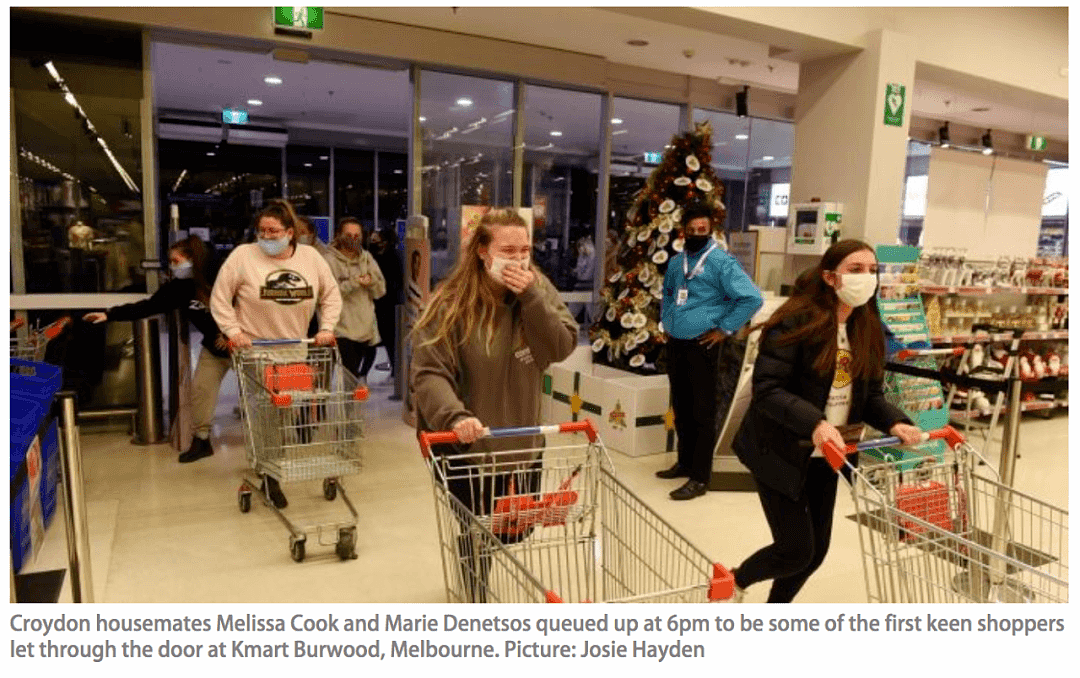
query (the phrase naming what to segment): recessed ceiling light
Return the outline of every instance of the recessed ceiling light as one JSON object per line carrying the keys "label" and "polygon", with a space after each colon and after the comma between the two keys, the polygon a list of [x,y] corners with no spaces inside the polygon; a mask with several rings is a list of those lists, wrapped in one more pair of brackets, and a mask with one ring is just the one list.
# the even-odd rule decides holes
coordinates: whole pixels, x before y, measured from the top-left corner
{"label": "recessed ceiling light", "polygon": [[269,85],[274,86],[282,84],[283,80],[279,76],[273,75],[269,75],[264,77],[264,82]]}
{"label": "recessed ceiling light", "polygon": [[262,101],[258,99],[249,99],[248,101],[247,99],[247,104],[251,106],[259,106],[264,105]]}
{"label": "recessed ceiling light", "polygon": [[734,138],[737,140],[746,140],[750,137],[746,134],[736,134]]}
{"label": "recessed ceiling light", "polygon": [[557,137],[561,137],[563,133],[562,132],[557,130],[554,130],[550,132],[550,136]]}
{"label": "recessed ceiling light", "polygon": [[623,120],[619,118],[612,118],[611,121],[612,124],[618,125],[623,123]]}
{"label": "recessed ceiling light", "polygon": [[426,117],[422,116],[420,116],[419,119],[420,122],[424,122],[426,121]]}
{"label": "recessed ceiling light", "polygon": [[308,162],[303,164],[305,165],[303,166],[308,167],[312,167],[312,163]]}
{"label": "recessed ceiling light", "polygon": [[464,107],[468,107],[473,105],[473,100],[467,97],[461,97],[456,100],[456,105]]}
{"label": "recessed ceiling light", "polygon": [[403,172],[404,171],[400,169],[397,169],[393,170],[394,175],[395,174],[402,174]]}
{"label": "recessed ceiling light", "polygon": [[208,156],[212,157],[216,155],[216,153],[212,151],[209,151],[205,154]]}
{"label": "recessed ceiling light", "polygon": [[627,44],[632,46],[639,47],[647,46],[649,44],[648,41],[641,39],[632,39],[627,41]]}
{"label": "recessed ceiling light", "polygon": [[774,156],[770,156],[766,155],[768,156],[763,156],[762,159],[764,161],[771,161],[775,159]]}
{"label": "recessed ceiling light", "polygon": [[323,155],[318,158],[323,161],[330,159],[329,158],[329,156],[325,155]]}

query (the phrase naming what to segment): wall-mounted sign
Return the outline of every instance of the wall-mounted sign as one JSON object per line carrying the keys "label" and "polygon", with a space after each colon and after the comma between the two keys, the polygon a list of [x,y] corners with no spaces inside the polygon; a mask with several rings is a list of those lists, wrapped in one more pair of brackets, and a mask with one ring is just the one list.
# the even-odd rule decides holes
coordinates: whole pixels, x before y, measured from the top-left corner
{"label": "wall-mounted sign", "polygon": [[906,86],[896,83],[889,83],[886,85],[884,119],[884,124],[899,127],[903,125]]}
{"label": "wall-mounted sign", "polygon": [[240,109],[224,108],[222,114],[222,119],[224,123],[231,124],[247,124],[248,120],[248,112],[244,110]]}
{"label": "wall-mounted sign", "polygon": [[320,30],[324,28],[323,7],[274,7],[274,20],[275,26],[294,29],[307,30]]}
{"label": "wall-mounted sign", "polygon": [[1047,148],[1047,140],[1045,137],[1033,135],[1026,136],[1026,149],[1033,151],[1045,151]]}
{"label": "wall-mounted sign", "polygon": [[657,152],[644,152],[644,162],[651,164],[660,164],[662,161],[662,154]]}
{"label": "wall-mounted sign", "polygon": [[790,183],[774,183],[771,187],[771,193],[769,205],[769,218],[775,218],[786,219],[789,211],[789,205]]}

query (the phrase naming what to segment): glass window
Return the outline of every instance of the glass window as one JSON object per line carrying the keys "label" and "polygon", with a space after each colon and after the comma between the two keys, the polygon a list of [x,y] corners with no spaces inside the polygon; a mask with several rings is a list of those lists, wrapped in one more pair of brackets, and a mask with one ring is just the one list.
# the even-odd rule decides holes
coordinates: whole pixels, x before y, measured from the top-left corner
{"label": "glass window", "polygon": [[159,216],[162,223],[161,242],[167,244],[172,205],[177,205],[179,231],[198,235],[208,242],[223,256],[239,244],[250,241],[254,215],[271,199],[281,197],[281,148],[165,139],[158,139],[160,205]]}
{"label": "glass window", "polygon": [[329,216],[330,195],[329,191],[330,149],[322,147],[288,145],[285,150],[286,156],[286,174],[288,186],[287,196],[294,206],[298,214],[309,216]]}
{"label": "glass window", "polygon": [[407,174],[408,156],[402,153],[378,152],[378,170],[379,174],[378,189],[378,229],[394,229],[397,220],[407,219],[408,211],[408,178]]}
{"label": "glass window", "polygon": [[931,144],[912,140],[908,142],[908,151],[905,169],[905,183],[900,222],[899,239],[902,244],[914,246],[922,246],[923,223],[926,209],[929,163]]}
{"label": "glass window", "polygon": [[511,206],[513,196],[513,175],[514,89],[512,82],[456,75],[424,70],[421,79],[420,124],[423,142],[422,159],[422,211],[429,219],[431,246],[431,269],[433,283],[445,277],[455,262],[460,249],[463,213],[467,219],[470,206]]}
{"label": "glass window", "polygon": [[[601,95],[529,85],[526,90],[525,117],[525,151],[522,181],[522,206],[532,208],[534,224],[533,238],[535,263],[553,282],[560,291],[592,292],[594,285],[596,261],[596,205],[601,137]],[[576,305],[572,310],[584,311]]]}
{"label": "glass window", "polygon": [[1048,170],[1044,195],[1038,252],[1039,256],[1067,256],[1068,210],[1068,166],[1054,165]]}
{"label": "glass window", "polygon": [[11,84],[14,101],[14,128],[21,214],[26,291],[30,293],[145,291],[145,277],[139,263],[145,257],[142,195],[140,104],[142,97],[142,45],[140,31],[92,22],[65,23],[41,15],[11,11]]}
{"label": "glass window", "polygon": [[785,226],[787,222],[792,160],[794,123],[757,118],[746,118],[749,122],[749,138],[746,210],[742,221],[735,221],[729,216],[728,222],[733,230],[744,229],[751,225]]}
{"label": "glass window", "polygon": [[357,150],[336,148],[334,153],[335,167],[335,223],[346,216],[359,218],[363,224],[371,224],[374,219],[375,194],[374,189],[374,152],[365,150]]}

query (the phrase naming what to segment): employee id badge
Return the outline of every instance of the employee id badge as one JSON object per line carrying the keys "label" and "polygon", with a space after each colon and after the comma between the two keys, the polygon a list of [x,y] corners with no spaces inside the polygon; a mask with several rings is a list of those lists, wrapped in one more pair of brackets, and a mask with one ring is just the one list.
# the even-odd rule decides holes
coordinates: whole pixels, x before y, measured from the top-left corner
{"label": "employee id badge", "polygon": [[683,306],[687,302],[688,296],[688,289],[685,287],[680,287],[677,292],[676,302],[677,306]]}

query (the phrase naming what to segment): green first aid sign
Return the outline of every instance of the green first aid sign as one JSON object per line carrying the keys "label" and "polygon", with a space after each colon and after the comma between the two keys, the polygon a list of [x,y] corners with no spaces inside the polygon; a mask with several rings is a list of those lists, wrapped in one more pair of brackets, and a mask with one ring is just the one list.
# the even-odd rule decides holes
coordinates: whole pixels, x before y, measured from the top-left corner
{"label": "green first aid sign", "polygon": [[903,125],[906,90],[904,85],[893,83],[886,84],[884,119],[884,124],[899,127]]}
{"label": "green first aid sign", "polygon": [[323,7],[274,7],[274,22],[276,26],[312,30],[323,30]]}

